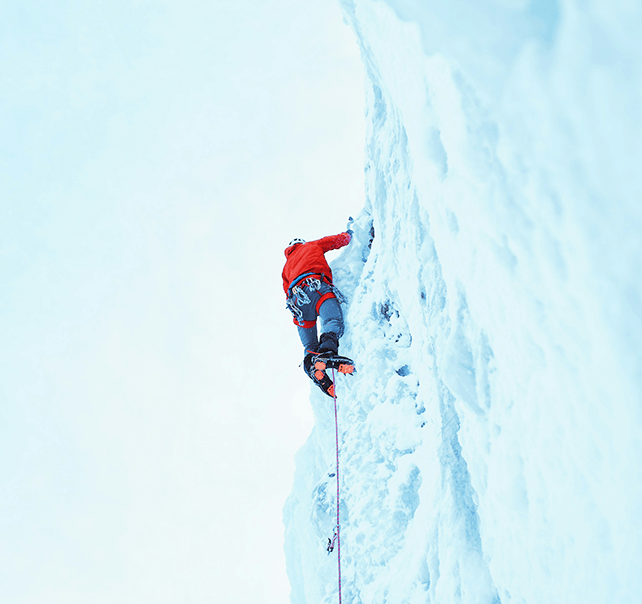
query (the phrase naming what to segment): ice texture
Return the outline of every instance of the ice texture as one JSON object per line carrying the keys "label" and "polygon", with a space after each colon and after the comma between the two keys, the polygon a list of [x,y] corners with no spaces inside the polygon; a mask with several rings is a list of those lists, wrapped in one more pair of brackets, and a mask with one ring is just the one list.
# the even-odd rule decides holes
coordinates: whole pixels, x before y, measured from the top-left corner
{"label": "ice texture", "polygon": [[[358,374],[338,377],[341,485],[343,602],[354,604],[569,604],[640,603],[642,596],[642,301],[642,45],[642,6],[636,2],[487,0],[483,1],[339,0],[360,46],[367,78],[366,204],[354,224],[355,240],[332,265],[336,282],[346,296],[346,330],[340,352],[355,359]],[[293,490],[284,508],[285,544],[292,604],[327,604],[338,601],[336,552],[328,556],[324,547],[334,528],[336,507],[333,401],[312,388],[315,428],[298,455]]]}

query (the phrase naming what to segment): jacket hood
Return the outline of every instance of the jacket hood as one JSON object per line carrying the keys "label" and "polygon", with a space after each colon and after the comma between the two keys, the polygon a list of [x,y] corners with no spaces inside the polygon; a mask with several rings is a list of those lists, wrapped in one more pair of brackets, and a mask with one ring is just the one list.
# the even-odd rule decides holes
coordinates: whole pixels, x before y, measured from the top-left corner
{"label": "jacket hood", "polygon": [[285,247],[284,253],[287,259],[297,247],[298,246],[304,245],[301,243],[297,243],[293,245],[286,248]]}

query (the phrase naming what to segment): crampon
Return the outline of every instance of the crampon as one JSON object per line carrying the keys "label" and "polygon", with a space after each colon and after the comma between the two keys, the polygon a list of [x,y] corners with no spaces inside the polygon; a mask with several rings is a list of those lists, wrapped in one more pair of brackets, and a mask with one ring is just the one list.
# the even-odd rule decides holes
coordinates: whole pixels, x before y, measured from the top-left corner
{"label": "crampon", "polygon": [[306,372],[315,384],[326,394],[331,397],[335,396],[333,380],[327,375],[327,369],[334,369],[343,374],[348,375],[352,375],[356,372],[354,361],[346,357],[330,354],[321,353],[311,358],[305,367]]}

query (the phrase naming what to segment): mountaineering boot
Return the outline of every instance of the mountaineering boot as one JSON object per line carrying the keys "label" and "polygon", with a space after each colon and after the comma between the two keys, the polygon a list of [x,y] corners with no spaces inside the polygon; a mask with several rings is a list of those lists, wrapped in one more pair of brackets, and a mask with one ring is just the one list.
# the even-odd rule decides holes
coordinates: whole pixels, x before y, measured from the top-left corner
{"label": "mountaineering boot", "polygon": [[322,368],[318,368],[315,366],[318,353],[314,352],[308,352],[304,358],[303,364],[304,370],[313,382],[326,394],[331,397],[334,397],[334,385],[332,380]]}
{"label": "mountaineering boot", "polygon": [[[335,388],[334,384],[329,376],[324,372],[316,370],[313,380],[322,391],[330,397],[334,397],[335,393]],[[323,375],[321,380],[318,379],[318,375]]]}
{"label": "mountaineering boot", "polygon": [[318,350],[319,354],[324,354],[329,353],[332,355],[337,355],[338,353],[339,339],[336,333],[332,332],[326,332],[320,335],[319,341],[320,341]]}
{"label": "mountaineering boot", "polygon": [[333,332],[327,332],[320,335],[320,344],[315,363],[315,368],[324,371],[327,369],[335,369],[344,374],[351,374],[355,372],[354,361],[346,357],[342,357],[338,355],[338,349],[339,337]]}
{"label": "mountaineering boot", "polygon": [[319,353],[314,360],[314,365],[315,369],[324,371],[327,369],[336,369],[339,373],[346,374],[354,374],[356,370],[352,359],[337,355],[331,355],[327,353],[323,354]]}
{"label": "mountaineering boot", "polygon": [[311,375],[311,371],[318,354],[317,352],[308,350],[304,358],[303,362],[303,366],[305,373],[309,376]]}

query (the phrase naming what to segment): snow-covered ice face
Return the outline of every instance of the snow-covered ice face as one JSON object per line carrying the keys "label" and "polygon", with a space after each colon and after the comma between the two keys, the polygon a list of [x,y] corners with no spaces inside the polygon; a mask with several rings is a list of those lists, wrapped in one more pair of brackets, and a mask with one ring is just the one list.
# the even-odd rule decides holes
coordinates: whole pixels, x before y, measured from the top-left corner
{"label": "snow-covered ice face", "polygon": [[[533,13],[520,3],[445,4],[360,0],[341,3],[359,38],[368,74],[366,185],[368,202],[354,224],[355,241],[332,266],[335,282],[348,298],[342,352],[356,361],[357,375],[338,378],[343,574],[346,601],[403,604],[410,602],[636,603],[642,590],[641,434],[642,282],[642,226],[639,97],[642,86],[642,62],[638,37],[641,13],[619,7],[546,4]],[[323,395],[312,394],[316,428],[297,458],[295,484],[284,514],[293,603],[336,601],[336,558],[326,556],[325,545],[335,525],[334,416]],[[477,24],[472,38],[430,36],[437,24],[452,34]],[[478,26],[497,16],[490,29]]]}

